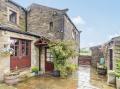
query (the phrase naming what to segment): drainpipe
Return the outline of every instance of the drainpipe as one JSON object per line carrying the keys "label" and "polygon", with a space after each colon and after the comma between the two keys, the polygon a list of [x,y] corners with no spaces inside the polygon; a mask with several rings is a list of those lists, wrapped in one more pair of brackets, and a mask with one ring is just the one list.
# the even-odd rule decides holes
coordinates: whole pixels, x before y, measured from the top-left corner
{"label": "drainpipe", "polygon": [[23,9],[25,13],[25,32],[27,32],[27,9],[25,8]]}
{"label": "drainpipe", "polygon": [[25,23],[26,28],[25,26],[26,29],[25,30],[27,33],[27,22],[28,24],[27,19],[27,10],[25,8],[25,19],[26,25]]}
{"label": "drainpipe", "polygon": [[65,36],[64,31],[64,27],[65,29],[64,24],[64,15],[62,19],[63,19],[63,23],[62,26],[63,24],[62,29],[62,40],[64,40],[64,34]]}

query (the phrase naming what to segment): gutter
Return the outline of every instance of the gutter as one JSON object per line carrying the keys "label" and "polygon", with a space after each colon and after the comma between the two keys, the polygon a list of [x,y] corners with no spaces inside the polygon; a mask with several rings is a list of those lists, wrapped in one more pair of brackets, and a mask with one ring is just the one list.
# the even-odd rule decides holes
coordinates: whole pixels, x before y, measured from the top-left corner
{"label": "gutter", "polygon": [[8,27],[4,27],[0,25],[0,30],[5,31],[13,32],[25,35],[33,36],[39,38],[40,38],[42,37],[34,34],[32,34],[28,32],[22,32]]}

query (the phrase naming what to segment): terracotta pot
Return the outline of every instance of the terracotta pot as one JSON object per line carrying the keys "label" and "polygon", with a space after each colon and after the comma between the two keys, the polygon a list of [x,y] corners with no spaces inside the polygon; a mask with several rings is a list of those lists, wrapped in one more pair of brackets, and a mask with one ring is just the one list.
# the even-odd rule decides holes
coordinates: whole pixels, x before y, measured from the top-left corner
{"label": "terracotta pot", "polygon": [[116,88],[119,89],[120,89],[120,78],[117,78],[116,76]]}
{"label": "terracotta pot", "polygon": [[17,84],[19,80],[18,75],[19,74],[8,74],[10,75],[5,75],[4,78],[4,82],[9,85],[12,85]]}

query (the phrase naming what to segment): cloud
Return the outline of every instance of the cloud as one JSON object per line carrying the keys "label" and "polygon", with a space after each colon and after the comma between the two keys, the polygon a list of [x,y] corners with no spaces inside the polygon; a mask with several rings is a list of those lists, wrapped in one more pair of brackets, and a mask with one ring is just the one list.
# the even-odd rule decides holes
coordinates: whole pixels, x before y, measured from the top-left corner
{"label": "cloud", "polygon": [[111,39],[115,37],[120,36],[120,33],[114,33],[116,34],[109,35],[109,39]]}
{"label": "cloud", "polygon": [[72,19],[73,23],[77,26],[81,25],[85,25],[86,23],[82,17],[81,16],[77,16],[73,18]]}

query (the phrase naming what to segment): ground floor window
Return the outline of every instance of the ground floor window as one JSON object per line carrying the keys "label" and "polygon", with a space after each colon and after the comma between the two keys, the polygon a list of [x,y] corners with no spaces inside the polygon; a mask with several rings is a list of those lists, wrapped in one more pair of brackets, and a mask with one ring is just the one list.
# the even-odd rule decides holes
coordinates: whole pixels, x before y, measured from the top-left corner
{"label": "ground floor window", "polygon": [[14,51],[14,54],[12,54],[10,60],[11,58],[10,63],[11,69],[19,69],[27,67],[30,67],[31,65],[31,41],[29,40],[21,39],[11,38],[11,39],[10,43],[11,41],[10,46]]}
{"label": "ground floor window", "polygon": [[53,62],[53,55],[52,55],[50,50],[48,48],[47,50],[47,61],[52,62]]}

